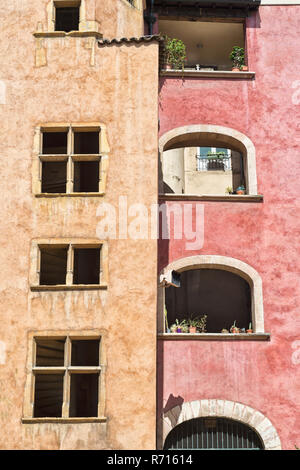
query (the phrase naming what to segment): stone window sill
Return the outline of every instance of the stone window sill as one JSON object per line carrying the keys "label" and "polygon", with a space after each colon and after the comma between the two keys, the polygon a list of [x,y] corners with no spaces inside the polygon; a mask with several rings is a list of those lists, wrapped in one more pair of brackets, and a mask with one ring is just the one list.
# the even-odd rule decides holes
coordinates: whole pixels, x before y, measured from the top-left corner
{"label": "stone window sill", "polygon": [[31,291],[67,291],[86,290],[104,290],[108,288],[107,284],[94,284],[80,284],[76,285],[31,285],[30,287]]}
{"label": "stone window sill", "polygon": [[106,417],[83,417],[77,418],[73,417],[67,418],[59,418],[61,417],[54,418],[47,417],[43,418],[22,418],[22,423],[25,424],[29,424],[50,423],[71,424],[92,423],[104,423],[108,420],[107,419]]}
{"label": "stone window sill", "polygon": [[72,31],[68,32],[60,31],[38,31],[33,33],[34,37],[39,38],[48,38],[69,37],[94,37],[97,39],[102,39],[103,35],[100,33],[96,31]]}
{"label": "stone window sill", "polygon": [[39,193],[35,194],[35,197],[40,198],[47,198],[66,197],[102,197],[104,196],[104,192],[75,192],[71,193]]}
{"label": "stone window sill", "polygon": [[236,333],[238,334],[226,333],[158,333],[158,339],[163,340],[201,340],[208,341],[206,340],[231,341],[247,340],[256,341],[270,341],[270,333]]}
{"label": "stone window sill", "polygon": [[251,79],[255,78],[255,72],[247,71],[241,71],[237,72],[229,71],[208,71],[191,69],[177,70],[169,70],[163,69],[160,73],[161,76],[177,77],[181,77],[190,78],[188,77],[205,78],[238,79]]}
{"label": "stone window sill", "polygon": [[208,201],[243,202],[263,202],[263,195],[234,195],[236,194],[230,195],[204,195],[182,194],[172,194],[159,194],[159,199],[168,200],[193,200]]}

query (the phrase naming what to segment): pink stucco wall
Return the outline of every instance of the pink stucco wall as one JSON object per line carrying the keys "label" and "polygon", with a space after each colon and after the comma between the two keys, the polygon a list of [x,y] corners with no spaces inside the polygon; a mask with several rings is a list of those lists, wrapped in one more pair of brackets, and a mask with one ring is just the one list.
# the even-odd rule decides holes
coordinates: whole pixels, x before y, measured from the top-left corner
{"label": "pink stucco wall", "polygon": [[264,203],[201,202],[204,206],[204,244],[200,251],[186,251],[184,240],[173,240],[161,242],[159,253],[160,269],[177,259],[198,254],[224,255],[244,261],[256,269],[263,281],[265,331],[272,335],[269,342],[195,341],[159,341],[158,363],[159,391],[159,413],[172,394],[186,401],[215,398],[239,402],[252,407],[268,417],[278,432],[283,449],[293,449],[299,444],[299,387],[299,299],[299,183],[300,173],[299,154],[300,52],[298,41],[300,6],[263,6],[247,20],[247,42],[250,70],[255,72],[255,80],[179,78],[161,78],[160,105],[160,134],[181,126],[192,124],[212,124],[235,129],[249,137],[255,145],[257,164],[258,193],[264,196]]}

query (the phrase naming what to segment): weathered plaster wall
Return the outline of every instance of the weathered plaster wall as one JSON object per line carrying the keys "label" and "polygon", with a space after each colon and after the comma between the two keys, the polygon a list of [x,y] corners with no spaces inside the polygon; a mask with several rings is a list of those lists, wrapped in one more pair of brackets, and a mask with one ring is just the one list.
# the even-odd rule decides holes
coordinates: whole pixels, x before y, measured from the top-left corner
{"label": "weathered plaster wall", "polygon": [[[35,67],[35,40],[32,34],[47,2],[41,1],[41,11],[36,7],[37,1],[28,1],[8,3],[1,23],[1,37],[0,60],[2,64],[0,79],[5,84],[6,92],[0,101],[1,125],[0,153],[1,191],[1,262],[0,285],[1,293],[0,420],[1,426],[0,449],[48,449],[155,448],[155,336],[157,249],[156,240],[109,240],[109,281],[107,291],[73,292],[31,292],[29,286],[30,252],[32,239],[70,237],[84,238],[97,237],[96,229],[99,219],[95,213],[102,201],[113,204],[118,212],[119,195],[128,197],[128,206],[138,201],[148,206],[157,200],[157,103],[153,98],[157,93],[158,44],[154,42],[148,44],[111,46],[95,49],[95,66],[90,66],[90,51],[84,47],[85,38],[46,38],[48,51],[47,66]],[[30,330],[69,331],[101,329],[107,357],[105,414],[108,419],[108,424],[22,424],[28,337]],[[105,123],[110,149],[110,159],[106,195],[102,198],[36,198],[32,192],[32,177],[34,128],[44,122],[96,122]]]}
{"label": "weathered plaster wall", "polygon": [[100,24],[100,30],[104,37],[110,39],[115,37],[119,38],[126,37],[138,37],[144,35],[144,24],[143,15],[142,0],[137,0],[137,8],[132,6],[130,3],[125,0],[116,0],[107,2],[106,0],[97,0],[95,9],[96,17]]}
{"label": "weathered plaster wall", "polygon": [[159,251],[160,269],[176,259],[197,254],[213,254],[234,257],[254,267],[262,277],[264,302],[265,331],[272,333],[270,342],[247,342],[159,341],[159,359],[160,407],[165,406],[172,395],[186,401],[217,398],[239,402],[252,407],[267,416],[277,429],[283,449],[294,449],[295,444],[299,446],[299,260],[299,184],[300,168],[297,156],[299,152],[299,69],[298,29],[300,6],[264,6],[247,20],[247,41],[250,69],[256,72],[255,80],[231,80],[162,78],[160,97],[160,135],[174,128],[191,124],[209,124],[230,127],[247,135],[256,147],[258,193],[264,195],[264,203],[199,202],[204,205],[204,246],[199,250],[186,250],[185,240],[162,241]]}

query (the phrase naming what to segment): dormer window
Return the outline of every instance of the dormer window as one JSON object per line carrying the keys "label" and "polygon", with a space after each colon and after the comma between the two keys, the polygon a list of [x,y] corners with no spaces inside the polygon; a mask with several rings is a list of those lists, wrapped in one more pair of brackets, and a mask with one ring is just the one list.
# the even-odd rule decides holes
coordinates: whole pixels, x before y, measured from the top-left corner
{"label": "dormer window", "polygon": [[63,32],[77,31],[79,30],[80,10],[80,1],[69,1],[63,2],[57,1],[59,2],[55,2],[55,31],[65,31]]}

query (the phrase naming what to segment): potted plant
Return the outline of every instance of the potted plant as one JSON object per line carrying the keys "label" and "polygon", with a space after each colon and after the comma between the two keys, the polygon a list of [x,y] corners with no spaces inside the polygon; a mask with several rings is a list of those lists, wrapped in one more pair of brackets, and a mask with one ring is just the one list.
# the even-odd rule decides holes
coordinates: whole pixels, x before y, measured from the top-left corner
{"label": "potted plant", "polygon": [[233,188],[231,187],[227,187],[225,191],[225,193],[231,195],[229,194],[233,194]]}
{"label": "potted plant", "polygon": [[183,41],[179,39],[174,38],[172,39],[166,36],[165,39],[165,58],[166,68],[171,67],[172,69],[179,70],[179,69],[184,70],[184,63],[186,59],[186,47]]}
{"label": "potted plant", "polygon": [[252,325],[253,324],[249,323],[249,326],[247,330],[246,329],[246,333],[250,334],[253,333]]}
{"label": "potted plant", "polygon": [[229,332],[227,329],[223,328],[221,331],[221,333],[226,334],[230,333]]}
{"label": "potted plant", "polygon": [[236,194],[240,195],[244,195],[245,193],[245,188],[242,184],[242,186],[239,186],[236,190]]}
{"label": "potted plant", "polygon": [[188,319],[189,331],[191,333],[197,333],[197,327],[199,319],[194,317],[193,317]]}
{"label": "potted plant", "polygon": [[170,332],[172,333],[176,333],[177,331],[177,325],[176,324],[172,324],[170,327]]}
{"label": "potted plant", "polygon": [[231,326],[230,331],[231,333],[236,334],[240,332],[240,330],[236,325],[236,320],[235,320],[233,325]]}
{"label": "potted plant", "polygon": [[197,328],[199,331],[199,333],[205,333],[206,331],[207,319],[207,315],[203,315],[202,317],[198,318],[197,327]]}
{"label": "potted plant", "polygon": [[240,71],[241,68],[244,64],[245,56],[244,52],[244,48],[238,46],[234,46],[229,56],[231,60],[233,63],[232,71]]}

